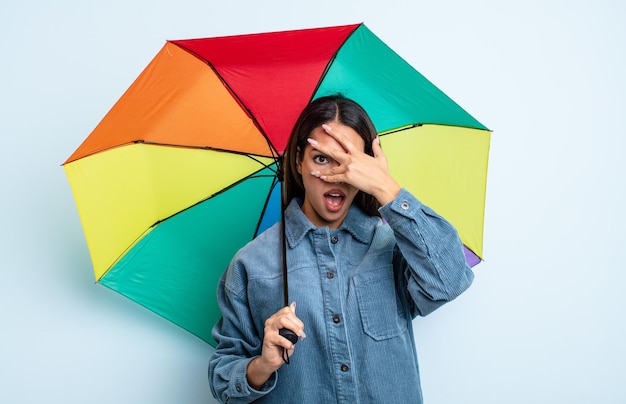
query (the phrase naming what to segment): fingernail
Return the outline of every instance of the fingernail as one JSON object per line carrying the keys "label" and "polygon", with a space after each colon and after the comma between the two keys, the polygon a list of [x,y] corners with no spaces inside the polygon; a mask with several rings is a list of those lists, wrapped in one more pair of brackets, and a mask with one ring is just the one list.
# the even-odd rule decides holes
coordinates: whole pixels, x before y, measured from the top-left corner
{"label": "fingernail", "polygon": [[306,335],[304,331],[301,331],[299,334],[300,339],[302,340],[306,339]]}
{"label": "fingernail", "polygon": [[380,144],[380,141],[379,136],[376,136],[375,141],[377,144]]}
{"label": "fingernail", "polygon": [[325,124],[322,124],[322,128],[326,131],[331,131],[332,129],[329,125]]}
{"label": "fingernail", "polygon": [[308,143],[313,146],[315,146],[319,143],[316,140],[311,138],[307,138]]}
{"label": "fingernail", "polygon": [[319,177],[320,173],[320,171],[313,170],[315,171],[311,171],[311,175],[316,176],[314,177]]}

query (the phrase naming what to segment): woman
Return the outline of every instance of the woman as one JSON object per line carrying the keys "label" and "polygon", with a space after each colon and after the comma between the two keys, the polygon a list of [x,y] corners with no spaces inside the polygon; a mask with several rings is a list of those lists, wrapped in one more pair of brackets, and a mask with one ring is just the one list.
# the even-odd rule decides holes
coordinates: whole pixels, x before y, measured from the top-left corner
{"label": "woman", "polygon": [[[276,225],[257,237],[236,254],[218,286],[218,298],[223,316],[212,332],[218,344],[209,366],[212,393],[220,402],[311,403],[422,403],[422,398],[412,324],[413,317],[426,315],[463,292],[472,282],[473,274],[465,261],[462,244],[453,226],[400,187],[390,174],[373,125],[365,111],[356,103],[341,96],[330,96],[315,100],[303,110],[292,132],[285,155],[285,183],[287,207],[285,211],[289,291],[294,303],[282,309],[281,244],[280,224]],[[278,333],[283,328],[291,330],[302,339],[295,345]],[[289,365],[282,359],[285,353],[290,356]]]}

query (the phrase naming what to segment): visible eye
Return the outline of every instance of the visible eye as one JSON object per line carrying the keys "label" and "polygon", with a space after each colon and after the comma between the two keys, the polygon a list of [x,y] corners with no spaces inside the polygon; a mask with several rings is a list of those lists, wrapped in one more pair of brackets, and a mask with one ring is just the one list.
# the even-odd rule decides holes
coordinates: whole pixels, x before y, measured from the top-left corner
{"label": "visible eye", "polygon": [[317,164],[325,164],[329,162],[329,160],[326,156],[322,154],[318,154],[313,157],[313,161]]}

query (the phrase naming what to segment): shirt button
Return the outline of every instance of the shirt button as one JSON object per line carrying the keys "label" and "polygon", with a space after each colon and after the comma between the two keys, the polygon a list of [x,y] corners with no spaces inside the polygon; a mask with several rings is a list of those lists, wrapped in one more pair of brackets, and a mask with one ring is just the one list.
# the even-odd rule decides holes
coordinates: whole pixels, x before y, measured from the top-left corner
{"label": "shirt button", "polygon": [[336,244],[338,241],[338,237],[336,236],[332,236],[331,241],[332,244]]}
{"label": "shirt button", "polygon": [[341,317],[338,315],[334,315],[333,317],[333,321],[336,325],[337,324],[341,322]]}
{"label": "shirt button", "polygon": [[406,202],[402,202],[401,207],[404,211],[405,210],[409,209],[409,203],[405,201]]}
{"label": "shirt button", "polygon": [[238,393],[239,392],[241,393],[243,389],[241,383],[237,383],[236,385],[236,389]]}
{"label": "shirt button", "polygon": [[334,272],[330,271],[328,272],[327,273],[327,278],[329,279],[333,279],[335,275]]}
{"label": "shirt button", "polygon": [[349,370],[349,366],[346,364],[342,364],[341,367],[341,371],[344,372],[348,372]]}

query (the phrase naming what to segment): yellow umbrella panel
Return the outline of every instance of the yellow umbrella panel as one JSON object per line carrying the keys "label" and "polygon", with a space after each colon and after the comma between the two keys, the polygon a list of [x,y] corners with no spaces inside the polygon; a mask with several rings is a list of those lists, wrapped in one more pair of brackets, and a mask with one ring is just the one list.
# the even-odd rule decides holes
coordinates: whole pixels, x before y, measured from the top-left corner
{"label": "yellow umbrella panel", "polygon": [[392,175],[423,202],[443,216],[455,226],[466,248],[466,255],[470,263],[477,263],[483,255],[483,231],[487,165],[491,132],[487,130],[441,125],[419,125],[381,135],[381,144],[385,153],[394,157],[389,159],[389,168]]}

